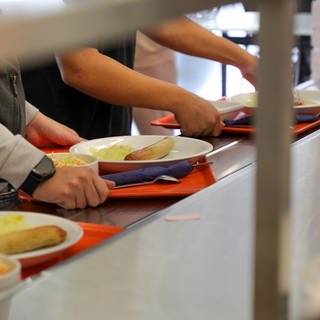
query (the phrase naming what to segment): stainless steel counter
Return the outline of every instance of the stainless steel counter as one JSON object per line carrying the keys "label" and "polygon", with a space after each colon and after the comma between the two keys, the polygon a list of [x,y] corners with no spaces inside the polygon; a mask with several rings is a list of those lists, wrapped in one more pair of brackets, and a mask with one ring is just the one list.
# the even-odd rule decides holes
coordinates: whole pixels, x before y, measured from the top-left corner
{"label": "stainless steel counter", "polygon": [[[253,168],[249,168],[229,177],[214,186],[180,202],[152,217],[142,225],[138,225],[122,235],[61,266],[48,271],[24,292],[17,296],[13,305],[12,319],[99,319],[140,319],[210,319],[215,314],[218,319],[249,319],[251,303],[251,279],[252,275],[251,260],[252,226],[252,190]],[[201,220],[194,222],[164,222],[163,217],[168,214],[188,214],[197,213],[201,215]]]}
{"label": "stainless steel counter", "polygon": [[[169,207],[133,226],[123,233],[81,255],[47,271],[33,281],[29,287],[14,298],[10,320],[65,319],[137,319],[141,320],[184,319],[240,319],[247,320],[251,318],[252,306],[252,283],[254,191],[256,165],[253,163],[221,180],[212,186]],[[290,307],[292,319],[300,319],[304,305],[303,292],[305,267],[317,254],[320,241],[317,229],[320,217],[318,213],[318,192],[320,185],[320,173],[318,169],[318,161],[320,153],[320,130],[292,144],[292,197],[290,217],[293,222],[293,258],[290,287]],[[167,215],[193,214],[198,213],[201,217],[199,221],[180,222],[168,222],[163,219]]]}

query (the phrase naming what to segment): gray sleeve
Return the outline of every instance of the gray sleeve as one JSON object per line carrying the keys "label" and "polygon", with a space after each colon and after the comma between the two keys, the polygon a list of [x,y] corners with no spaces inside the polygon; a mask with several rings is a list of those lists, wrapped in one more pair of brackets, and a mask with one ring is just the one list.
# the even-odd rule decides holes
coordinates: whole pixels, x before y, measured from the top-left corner
{"label": "gray sleeve", "polygon": [[26,124],[27,126],[30,122],[35,116],[39,111],[39,110],[30,103],[27,100],[25,104],[26,110]]}
{"label": "gray sleeve", "polygon": [[20,135],[14,135],[4,126],[0,123],[0,178],[1,178],[7,181],[14,187],[18,189],[24,181],[33,167],[39,162],[44,155],[42,151],[35,147]]}

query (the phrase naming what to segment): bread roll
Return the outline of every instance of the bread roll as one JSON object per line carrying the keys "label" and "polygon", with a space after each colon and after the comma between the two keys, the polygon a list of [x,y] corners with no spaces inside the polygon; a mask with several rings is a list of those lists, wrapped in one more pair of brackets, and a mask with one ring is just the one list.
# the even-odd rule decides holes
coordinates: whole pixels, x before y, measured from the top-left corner
{"label": "bread roll", "polygon": [[57,226],[51,225],[41,226],[22,230],[10,232],[0,236],[0,253],[7,254],[16,254],[30,251],[46,247],[54,246],[63,242],[66,238],[67,234],[65,230]]}
{"label": "bread roll", "polygon": [[162,139],[153,144],[141,149],[132,152],[125,157],[125,160],[149,160],[160,159],[167,155],[170,152],[174,145],[174,138],[170,137],[166,137]]}

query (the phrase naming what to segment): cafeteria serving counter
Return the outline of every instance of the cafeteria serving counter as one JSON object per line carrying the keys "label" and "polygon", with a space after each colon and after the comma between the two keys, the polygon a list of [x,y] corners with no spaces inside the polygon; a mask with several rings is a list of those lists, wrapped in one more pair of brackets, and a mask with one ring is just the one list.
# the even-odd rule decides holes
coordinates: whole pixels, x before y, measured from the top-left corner
{"label": "cafeteria serving counter", "polygon": [[[22,201],[9,209],[17,210],[38,212],[54,214],[60,216],[76,221],[95,223],[113,226],[127,227],[151,214],[169,206],[182,199],[181,197],[173,196],[175,197],[153,199],[147,198],[143,199],[135,198],[115,198],[109,199],[101,206],[97,208],[90,208],[74,210],[66,210],[58,206],[46,203]],[[255,161],[255,147],[253,137],[249,135],[224,134],[217,138],[207,138],[206,140],[213,145],[213,153],[208,160],[213,162],[212,166],[214,171],[215,176],[218,180],[246,166]]]}
{"label": "cafeteria serving counter", "polygon": [[[117,307],[117,312],[109,317],[116,318],[153,318],[168,314],[174,319],[189,318],[185,310],[197,309],[197,316],[204,319],[206,310],[219,310],[220,300],[210,301],[212,292],[224,291],[214,287],[211,281],[216,278],[210,271],[221,272],[219,279],[227,279],[229,267],[213,246],[213,254],[207,262],[222,260],[221,270],[207,268],[205,264],[186,258],[197,249],[210,245],[213,240],[223,240],[229,233],[230,218],[219,226],[225,231],[221,238],[215,238],[212,232],[206,241],[196,241],[183,247],[184,257],[175,245],[172,250],[153,250],[147,255],[150,259],[149,268],[130,269],[130,264],[121,264],[133,260],[116,251],[114,270],[108,264],[102,271],[102,265],[95,267],[91,276],[88,261],[99,262],[99,254],[130,239],[135,240],[143,229],[148,233],[153,226],[157,235],[169,225],[161,223],[161,214],[174,212],[192,200],[201,208],[201,196],[206,193],[205,204],[213,204],[223,212],[231,206],[229,198],[223,187],[237,193],[243,186],[241,202],[236,203],[231,213],[247,211],[251,186],[249,180],[235,188],[242,177],[247,179],[254,175],[254,163],[235,171],[204,191],[176,203],[150,219],[157,218],[149,224],[138,224],[135,232],[128,231],[106,244],[74,260],[58,266],[37,279],[31,287],[17,297],[12,317],[48,318],[52,317],[73,318],[75,314],[81,319],[87,318],[89,314],[98,318],[105,318],[109,308]],[[291,79],[287,76],[290,72],[293,2],[289,0],[259,1],[261,16],[261,26],[259,34],[261,49],[258,86],[260,105],[257,120],[259,134],[258,141],[257,199],[256,222],[256,247],[272,242],[274,250],[262,250],[256,254],[256,288],[254,305],[255,319],[277,319],[281,311],[278,306],[278,277],[277,266],[282,264],[276,253],[279,247],[278,236],[281,219],[288,210],[288,198],[290,135],[287,129],[291,120],[289,107]],[[18,16],[13,19],[1,19],[2,42],[0,56],[4,58],[17,54],[20,61],[27,63],[31,58],[38,61],[50,52],[68,49],[74,45],[104,37],[111,40],[122,32],[149,25],[186,12],[203,9],[210,5],[219,5],[235,2],[231,0],[187,0],[165,1],[147,0],[109,1],[91,1],[79,1],[79,7],[73,6],[50,15],[31,17]],[[308,158],[306,162],[306,171],[299,171],[303,177],[293,181],[293,185],[304,185],[305,180],[315,182],[309,195],[308,210],[315,199],[314,191],[319,181],[314,163]],[[238,313],[231,315],[242,318],[250,315],[249,307],[244,300],[240,307],[240,290],[235,290],[237,295],[230,293],[229,301]],[[143,272],[153,271],[152,279],[161,279],[161,270],[166,271],[162,278],[172,280],[167,286],[162,285],[165,281],[158,281],[154,287],[160,294],[162,287],[167,297],[161,294],[152,295],[152,281],[144,287],[140,285],[143,279],[150,280]],[[216,225],[216,214],[207,206],[202,214],[206,219],[199,220],[199,233],[206,230],[203,220]],[[168,254],[182,258],[176,264],[168,263],[168,269],[159,267],[160,275],[155,267],[169,260],[157,259]],[[181,237],[175,233],[167,236],[171,243],[186,244],[188,234],[182,232]],[[243,297],[248,298],[250,284],[240,275],[232,279],[244,284]],[[189,282],[198,295],[184,295],[183,289],[187,289],[186,277],[195,280]],[[99,285],[92,291],[93,285],[102,283],[109,278],[120,279],[119,283],[111,282],[109,294],[106,286]],[[107,299],[113,302],[112,295],[123,298],[112,306]],[[197,280],[196,273],[185,276],[188,270],[201,271]],[[82,294],[94,292],[95,301]],[[173,267],[185,267],[186,262],[190,264],[179,273]],[[272,222],[265,231],[264,218]],[[136,262],[143,267],[146,262],[140,260],[137,255]],[[203,286],[208,282],[212,286],[211,290]],[[190,302],[184,299],[195,296],[195,300]],[[221,314],[217,313],[217,318],[228,318]],[[266,185],[271,192],[263,192]],[[273,209],[268,211],[270,204],[274,204]],[[313,219],[306,220],[314,226]],[[305,196],[306,189],[299,197]],[[179,308],[183,303],[185,309]],[[270,138],[271,133],[276,138]],[[308,167],[309,161],[313,167]],[[54,289],[64,289],[58,292]],[[262,296],[268,299],[258,299]],[[73,301],[77,302],[75,309]],[[65,213],[53,212],[61,215]],[[123,281],[128,280],[125,286]]]}
{"label": "cafeteria serving counter", "polygon": [[[243,161],[243,168],[227,175],[211,186],[199,192],[153,214],[102,244],[65,262],[45,271],[14,298],[10,320],[65,319],[151,319],[201,319],[246,320],[252,318],[253,298],[252,278],[253,270],[254,193],[256,165],[254,161],[254,153],[247,152],[247,162]],[[320,153],[320,129],[292,143],[291,211],[286,224],[293,223],[292,246],[283,248],[293,252],[290,271],[290,283],[285,283],[283,287],[284,293],[289,293],[291,319],[301,319],[306,300],[304,294],[308,280],[304,276],[306,267],[317,258],[320,241],[317,229],[320,223],[318,204],[318,192],[320,185],[320,172],[318,168],[318,160]],[[169,222],[164,219],[167,215],[181,215],[184,214],[200,214],[200,221]],[[212,158],[220,157],[249,142],[243,141],[216,154]]]}

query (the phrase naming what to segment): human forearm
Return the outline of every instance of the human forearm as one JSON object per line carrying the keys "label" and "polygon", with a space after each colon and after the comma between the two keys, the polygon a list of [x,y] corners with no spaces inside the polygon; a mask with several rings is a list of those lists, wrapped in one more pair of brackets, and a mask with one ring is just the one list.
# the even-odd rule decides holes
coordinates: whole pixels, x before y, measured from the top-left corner
{"label": "human forearm", "polygon": [[182,132],[186,135],[193,136],[218,135],[221,129],[220,125],[220,117],[216,109],[212,107],[211,103],[173,84],[149,77],[134,71],[101,54],[96,49],[83,49],[83,50],[58,58],[58,62],[64,81],[71,86],[97,99],[113,104],[152,109],[165,110],[173,112],[181,125]]}
{"label": "human forearm", "polygon": [[78,90],[105,102],[120,105],[127,105],[135,107],[166,110],[174,112],[177,104],[177,100],[181,100],[192,94],[175,85],[144,75],[126,67],[114,60],[106,56],[101,54],[95,49],[86,49],[58,58],[58,64],[65,83]]}
{"label": "human forearm", "polygon": [[184,17],[161,25],[147,33],[152,39],[163,45],[180,52],[191,55],[206,58],[235,66],[241,69],[251,66],[256,66],[257,63],[256,58],[234,43],[222,37],[217,36],[213,33],[209,31],[187,18]]}

